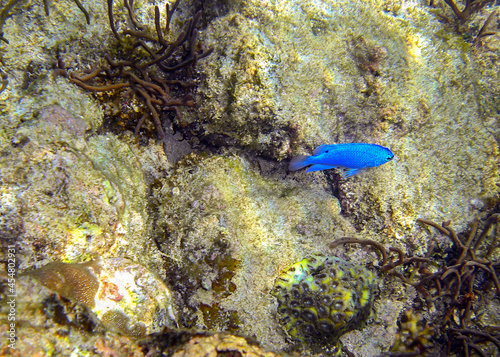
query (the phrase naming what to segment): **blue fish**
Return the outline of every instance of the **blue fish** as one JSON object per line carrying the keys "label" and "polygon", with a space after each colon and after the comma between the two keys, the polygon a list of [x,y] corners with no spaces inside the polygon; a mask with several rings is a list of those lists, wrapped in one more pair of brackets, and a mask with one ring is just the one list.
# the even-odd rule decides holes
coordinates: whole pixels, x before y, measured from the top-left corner
{"label": "blue fish", "polygon": [[307,155],[300,155],[293,158],[289,165],[289,171],[295,171],[310,165],[306,172],[310,172],[328,169],[337,168],[343,169],[343,177],[348,177],[356,174],[366,168],[379,166],[394,159],[394,155],[390,149],[376,144],[356,143],[349,143],[345,144],[322,145],[316,148],[311,156]]}

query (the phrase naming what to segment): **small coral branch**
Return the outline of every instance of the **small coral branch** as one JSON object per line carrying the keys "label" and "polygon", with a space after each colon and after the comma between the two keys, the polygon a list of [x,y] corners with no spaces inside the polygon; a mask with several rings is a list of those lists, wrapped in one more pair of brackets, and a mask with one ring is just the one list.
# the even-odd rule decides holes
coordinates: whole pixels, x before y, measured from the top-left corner
{"label": "small coral branch", "polygon": [[496,10],[494,10],[488,17],[476,36],[473,43],[475,45],[481,43],[484,38],[497,34],[497,32],[493,31],[488,31],[488,28],[495,18],[496,16]]}
{"label": "small coral branch", "polygon": [[446,4],[448,4],[460,22],[465,22],[469,17],[473,13],[478,11],[488,4],[495,2],[491,0],[466,0],[463,10],[460,10],[453,0],[444,0]]}

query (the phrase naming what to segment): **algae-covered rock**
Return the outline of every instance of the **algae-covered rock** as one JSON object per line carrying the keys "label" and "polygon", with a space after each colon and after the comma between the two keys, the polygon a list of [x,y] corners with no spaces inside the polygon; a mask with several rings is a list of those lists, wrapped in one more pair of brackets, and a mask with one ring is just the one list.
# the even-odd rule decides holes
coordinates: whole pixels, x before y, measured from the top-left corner
{"label": "algae-covered rock", "polygon": [[171,176],[165,180],[162,186],[155,189],[153,194],[158,201],[157,206],[158,214],[155,218],[160,247],[168,258],[167,277],[174,289],[180,292],[186,305],[183,316],[185,325],[208,328],[212,330],[228,330],[249,335],[254,335],[267,346],[275,348],[283,342],[283,338],[272,316],[274,302],[268,294],[280,269],[300,259],[307,252],[326,251],[331,235],[345,225],[339,215],[338,201],[318,187],[313,185],[305,187],[294,181],[280,182],[262,177],[245,159],[233,156],[209,156],[192,154],[179,163]]}
{"label": "algae-covered rock", "polygon": [[[13,297],[8,284],[9,277],[0,272],[0,297],[3,302],[11,302],[11,304],[4,303],[0,304],[0,333],[4,338],[0,342],[0,348],[3,356],[51,356],[57,354],[66,356],[75,355],[79,356],[112,355],[117,357],[144,356],[137,342],[132,338],[112,332],[106,330],[96,316],[83,304],[63,298],[52,290],[48,289],[37,280],[29,276],[17,277],[15,286],[17,295]],[[14,312],[9,316],[11,308]],[[13,338],[7,338],[12,334]]]}
{"label": "algae-covered rock", "polygon": [[259,347],[248,342],[245,338],[236,336],[220,334],[215,334],[211,336],[195,336],[186,343],[184,347],[181,348],[172,355],[172,357],[199,357],[217,355],[225,353],[250,357],[277,357],[278,355],[272,352],[267,352]]}
{"label": "algae-covered rock", "polygon": [[193,330],[181,330],[174,331],[170,329],[160,333],[153,334],[140,341],[143,352],[149,356],[155,357],[166,356],[184,357],[231,356],[260,357],[276,357],[284,355],[267,351],[258,344],[255,340],[222,332],[199,331]]}
{"label": "algae-covered rock", "polygon": [[338,187],[343,209],[360,230],[384,232],[389,239],[398,239],[414,229],[414,220],[422,215],[435,220],[452,219],[461,229],[477,210],[469,201],[484,201],[488,208],[496,198],[499,154],[495,137],[500,129],[497,121],[499,84],[498,75],[499,36],[487,37],[485,47],[474,47],[463,38],[474,36],[473,27],[480,28],[489,14],[488,10],[471,17],[467,34],[461,35],[455,27],[441,22],[440,13],[453,18],[450,8],[443,4],[438,11],[421,3],[403,7],[392,2],[311,0],[257,1],[231,2],[227,14],[210,22],[206,35],[207,41],[216,48],[209,61],[200,64],[200,69],[208,75],[199,91],[201,107],[195,123],[209,142],[246,148],[279,160],[310,151],[320,144],[359,142],[377,143],[389,147],[395,154],[395,161],[380,170]]}
{"label": "algae-covered rock", "polygon": [[[140,164],[128,145],[120,141],[113,134],[97,135],[86,139],[84,135],[86,123],[77,119],[68,112],[59,107],[49,106],[43,110],[36,124],[21,126],[16,130],[10,145],[5,147],[0,158],[1,194],[5,215],[2,219],[2,235],[19,243],[18,258],[20,270],[31,267],[33,263],[53,260],[80,262],[91,258],[127,255],[138,261],[143,261],[144,253],[151,249],[146,233],[146,186]],[[150,265],[151,254],[148,259]]]}

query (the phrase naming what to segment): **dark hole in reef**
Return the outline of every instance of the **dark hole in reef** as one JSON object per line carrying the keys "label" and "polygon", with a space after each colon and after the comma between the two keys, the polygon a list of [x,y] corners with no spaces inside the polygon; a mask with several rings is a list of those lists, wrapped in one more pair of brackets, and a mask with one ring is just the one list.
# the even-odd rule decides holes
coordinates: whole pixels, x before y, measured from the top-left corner
{"label": "dark hole in reef", "polygon": [[302,326],[302,330],[303,330],[305,334],[312,335],[315,333],[315,327],[313,325],[309,324],[305,324]]}
{"label": "dark hole in reef", "polygon": [[318,324],[319,329],[324,332],[329,333],[333,332],[335,330],[335,326],[329,322],[325,321],[320,321]]}
{"label": "dark hole in reef", "polygon": [[304,292],[304,293],[308,293],[310,290],[309,285],[306,283],[302,283],[301,285]]}
{"label": "dark hole in reef", "polygon": [[333,313],[332,319],[335,323],[339,323],[343,321],[345,319],[345,315],[339,312],[338,312],[334,314]]}
{"label": "dark hole in reef", "polygon": [[322,305],[318,305],[320,306],[317,306],[318,315],[320,316],[324,316],[329,314],[329,309],[326,307]]}
{"label": "dark hole in reef", "polygon": [[321,298],[321,303],[327,306],[330,306],[332,302],[332,301],[331,297],[330,297],[326,295]]}
{"label": "dark hole in reef", "polygon": [[296,309],[291,309],[291,314],[296,318],[298,318],[300,315],[300,310]]}
{"label": "dark hole in reef", "polygon": [[324,273],[320,273],[315,275],[314,274],[314,279],[317,280],[324,280],[322,279],[326,278],[327,275]]}
{"label": "dark hole in reef", "polygon": [[295,300],[291,300],[293,301],[290,301],[289,306],[292,308],[298,308],[300,305],[299,301]]}

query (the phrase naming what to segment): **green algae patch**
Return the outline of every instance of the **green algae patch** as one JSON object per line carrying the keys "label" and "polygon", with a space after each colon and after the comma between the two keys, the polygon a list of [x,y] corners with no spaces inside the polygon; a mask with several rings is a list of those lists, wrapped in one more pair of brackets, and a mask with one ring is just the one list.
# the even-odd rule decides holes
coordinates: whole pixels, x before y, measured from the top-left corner
{"label": "green algae patch", "polygon": [[199,306],[199,308],[203,316],[203,322],[209,330],[214,331],[218,331],[223,330],[232,333],[236,332],[240,327],[240,323],[237,311],[225,311],[220,308],[216,303],[209,305],[201,303]]}

